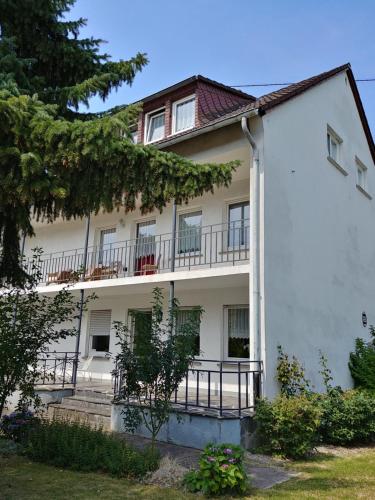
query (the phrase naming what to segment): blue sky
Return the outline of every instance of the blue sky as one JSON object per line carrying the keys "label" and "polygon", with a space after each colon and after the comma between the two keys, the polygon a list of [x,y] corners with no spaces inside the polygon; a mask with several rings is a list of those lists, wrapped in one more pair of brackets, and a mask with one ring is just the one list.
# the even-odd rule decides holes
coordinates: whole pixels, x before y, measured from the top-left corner
{"label": "blue sky", "polygon": [[[75,18],[80,16],[88,18],[88,24],[81,34],[102,38],[107,41],[102,50],[112,55],[113,59],[128,58],[138,51],[146,52],[151,62],[136,79],[132,87],[123,86],[118,92],[113,92],[105,103],[97,99],[91,101],[91,111],[105,110],[115,105],[132,102],[194,74],[200,74],[229,85],[270,82],[290,82],[297,81],[350,61],[356,78],[375,78],[375,38],[374,34],[375,0],[159,0],[78,0],[68,17]],[[370,125],[375,136],[375,82],[358,84]],[[248,93],[258,96],[275,89],[249,88]]]}

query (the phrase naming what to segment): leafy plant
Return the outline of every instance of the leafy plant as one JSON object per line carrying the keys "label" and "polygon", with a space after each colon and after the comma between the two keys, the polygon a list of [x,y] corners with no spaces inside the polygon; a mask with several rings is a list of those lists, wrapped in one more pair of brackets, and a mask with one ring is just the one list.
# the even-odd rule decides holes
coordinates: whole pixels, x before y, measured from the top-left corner
{"label": "leafy plant", "polygon": [[131,131],[141,112],[140,104],[121,106],[100,114],[77,112],[81,106],[88,106],[91,98],[97,96],[105,101],[112,91],[123,85],[132,85],[137,74],[149,63],[145,53],[137,53],[127,60],[112,61],[110,55],[102,52],[102,39],[82,37],[79,32],[87,24],[85,19],[65,19],[76,0],[2,0],[0,6],[0,116],[1,130],[0,153],[0,278],[14,283],[21,278],[19,238],[24,234],[32,237],[34,219],[41,218],[52,221],[61,216],[67,219],[81,217],[104,208],[108,211],[121,207],[126,211],[135,210],[136,200],[140,201],[142,212],[163,208],[174,199],[179,203],[213,190],[214,186],[227,186],[240,162],[234,161],[221,164],[197,163],[173,153],[131,142]]}
{"label": "leafy plant", "polygon": [[280,385],[281,393],[287,396],[293,396],[303,394],[309,391],[310,387],[310,383],[306,378],[304,368],[294,355],[290,361],[288,354],[283,352],[281,345],[278,345],[277,379]]}
{"label": "leafy plant", "polygon": [[349,368],[354,381],[355,387],[367,389],[375,391],[375,327],[370,325],[370,334],[371,340],[367,342],[360,338],[357,338],[355,344],[355,351],[350,354]]}
{"label": "leafy plant", "polygon": [[321,396],[319,404],[321,408],[322,414],[319,430],[323,442],[336,445],[347,445],[363,443],[367,443],[375,441],[375,396],[369,392],[357,390],[342,391],[340,388],[333,388],[326,394]]}
{"label": "leafy plant", "polygon": [[136,450],[114,435],[108,434],[99,429],[92,429],[87,425],[80,423],[70,423],[62,421],[44,421],[29,433],[26,445],[26,455],[34,460],[60,467],[83,471],[100,471],[121,477],[142,477],[148,472],[157,468],[159,457],[157,453],[149,449],[142,451]]}
{"label": "leafy plant", "polygon": [[229,493],[244,493],[248,486],[248,479],[243,466],[243,460],[244,452],[240,447],[229,444],[222,444],[218,445],[212,444],[208,444],[202,454],[199,463],[199,470],[187,473],[184,479],[184,483],[189,490],[193,492],[201,492],[207,495],[215,495]]}
{"label": "leafy plant", "polygon": [[[40,375],[40,370],[38,366],[38,356],[48,351],[49,345],[67,337],[76,335],[77,329],[71,324],[77,317],[79,309],[79,303],[67,287],[63,289],[51,297],[37,293],[36,287],[41,275],[40,266],[41,251],[36,248],[34,257],[30,263],[30,272],[23,284],[17,287],[4,284],[0,296],[0,419],[9,396],[18,389],[22,393],[18,405],[19,409],[27,408],[32,401],[36,406],[41,403],[35,392],[34,387]],[[90,295],[84,302],[84,306],[94,296]]]}
{"label": "leafy plant", "polygon": [[257,425],[258,450],[264,453],[269,453],[291,458],[301,458],[309,454],[319,441],[319,429],[322,411],[315,397],[302,394],[298,396],[289,396],[282,394],[272,401],[264,399],[258,401],[254,418]]}
{"label": "leafy plant", "polygon": [[163,302],[161,289],[156,288],[153,292],[152,316],[151,321],[139,321],[140,330],[137,334],[136,349],[132,345],[131,332],[126,324],[119,322],[114,323],[116,334],[119,341],[120,351],[116,358],[116,369],[113,374],[121,380],[119,392],[114,399],[124,404],[124,424],[127,431],[134,432],[142,422],[151,434],[153,447],[162,425],[168,422],[172,409],[171,398],[185,376],[194,356],[196,349],[196,342],[202,310],[197,307],[197,314],[191,315],[190,319],[177,326],[178,304],[176,300],[168,312],[168,317],[163,320]]}
{"label": "leafy plant", "polygon": [[0,425],[0,429],[6,438],[11,439],[17,442],[24,440],[32,427],[36,425],[40,421],[35,417],[33,412],[26,410],[27,411],[14,412],[8,415],[4,415],[1,420]]}

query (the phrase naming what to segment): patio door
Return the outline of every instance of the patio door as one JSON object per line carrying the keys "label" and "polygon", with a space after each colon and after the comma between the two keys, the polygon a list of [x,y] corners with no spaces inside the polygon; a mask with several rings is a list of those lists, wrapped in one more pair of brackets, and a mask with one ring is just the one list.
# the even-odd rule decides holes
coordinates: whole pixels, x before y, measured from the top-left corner
{"label": "patio door", "polygon": [[150,270],[144,271],[143,268],[148,265],[155,265],[155,240],[156,220],[142,222],[137,224],[136,243],[136,251],[135,274],[137,275],[148,274],[152,274],[156,271]]}

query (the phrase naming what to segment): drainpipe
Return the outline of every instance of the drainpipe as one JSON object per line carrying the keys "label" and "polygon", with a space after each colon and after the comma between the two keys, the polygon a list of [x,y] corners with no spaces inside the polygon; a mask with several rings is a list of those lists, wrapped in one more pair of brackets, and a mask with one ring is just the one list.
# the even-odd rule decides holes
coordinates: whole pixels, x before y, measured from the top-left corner
{"label": "drainpipe", "polygon": [[[171,262],[170,271],[173,273],[175,270],[175,262],[176,240],[176,234],[177,212],[177,206],[174,200],[172,211],[172,222],[171,245]],[[175,289],[175,285],[174,281],[170,281],[169,294],[169,308],[172,309],[174,300]]]}
{"label": "drainpipe", "polygon": [[259,244],[260,235],[259,234],[259,206],[260,202],[259,189],[259,151],[255,140],[248,127],[248,117],[242,117],[241,122],[242,131],[251,146],[252,160],[250,167],[250,246],[251,268],[250,321],[250,357],[255,361],[260,362],[260,267]]}
{"label": "drainpipe", "polygon": [[[80,289],[80,300],[78,321],[76,342],[75,351],[75,362],[73,368],[72,381],[75,389],[77,381],[77,376],[79,357],[80,338],[81,336],[82,322],[84,299],[84,289]],[[80,281],[83,282],[85,278],[87,263],[88,246],[90,226],[90,213],[86,219],[86,227],[84,248],[83,261],[83,272]]]}

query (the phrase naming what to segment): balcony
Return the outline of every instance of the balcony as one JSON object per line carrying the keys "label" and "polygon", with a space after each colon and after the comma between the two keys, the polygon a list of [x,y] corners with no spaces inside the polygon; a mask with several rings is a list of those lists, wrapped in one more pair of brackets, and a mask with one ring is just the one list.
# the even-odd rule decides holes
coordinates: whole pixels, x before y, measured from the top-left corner
{"label": "balcony", "polygon": [[[88,247],[86,259],[84,248],[80,248],[47,254],[43,254],[40,259],[41,284],[47,285],[73,282],[77,280],[90,281],[129,277],[144,276],[169,272],[187,271],[193,269],[204,269],[222,266],[233,266],[247,263],[249,259],[249,220],[239,220],[233,224],[213,225],[179,231],[175,237],[170,233],[146,236],[132,240],[122,241],[110,244],[105,247],[95,246]],[[31,260],[27,264],[27,269],[31,273]]]}

